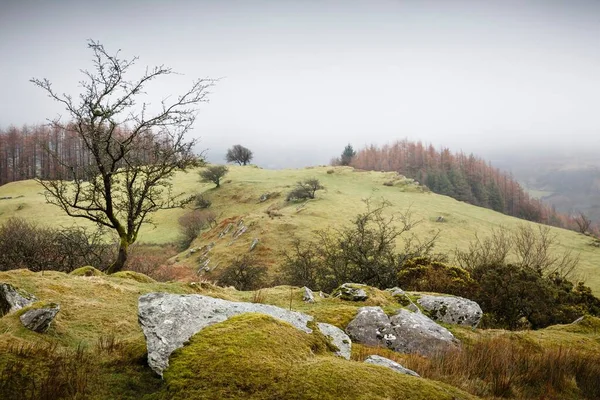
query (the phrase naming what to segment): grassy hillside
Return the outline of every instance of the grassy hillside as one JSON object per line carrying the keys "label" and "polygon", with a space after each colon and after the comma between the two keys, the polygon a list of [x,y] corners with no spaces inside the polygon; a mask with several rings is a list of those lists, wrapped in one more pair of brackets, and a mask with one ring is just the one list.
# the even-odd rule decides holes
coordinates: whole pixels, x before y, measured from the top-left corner
{"label": "grassy hillside", "polygon": [[[226,265],[236,255],[247,253],[254,238],[259,239],[259,244],[253,253],[266,264],[275,268],[278,264],[281,250],[288,248],[294,238],[311,239],[315,230],[340,227],[348,223],[357,213],[366,211],[361,199],[387,199],[392,205],[391,211],[402,212],[410,207],[414,218],[424,221],[413,230],[420,237],[431,235],[439,229],[442,233],[435,250],[448,253],[456,248],[465,249],[476,234],[484,237],[494,228],[501,226],[513,228],[520,224],[534,224],[489,210],[460,202],[448,197],[424,192],[416,185],[397,177],[394,173],[367,172],[355,170],[349,167],[318,167],[293,170],[267,170],[249,166],[231,168],[220,189],[215,189],[213,184],[199,183],[197,173],[178,174],[174,179],[174,190],[188,194],[203,193],[212,201],[212,209],[218,216],[218,226],[203,234],[191,247],[200,247],[210,243],[216,244],[209,254],[209,266],[218,268]],[[0,186],[0,197],[12,197],[12,199],[0,200],[0,223],[13,215],[53,225],[71,225],[74,220],[62,214],[58,208],[46,204],[39,186],[30,180]],[[600,295],[600,249],[590,246],[588,237],[558,228],[551,228],[556,235],[562,249],[572,249],[581,255],[579,273],[593,290],[596,295]],[[179,235],[177,219],[187,210],[178,209],[158,212],[154,218],[155,225],[145,225],[140,234],[140,241],[148,243],[165,243],[175,241]],[[297,180],[317,177],[327,189],[317,192],[317,198],[306,203],[285,203],[285,197]],[[230,234],[219,239],[219,234],[231,223],[238,224],[241,219],[248,230],[233,242]],[[179,263],[195,269],[206,260],[199,253],[182,253],[177,259]],[[259,202],[260,196],[266,193],[280,193],[264,202]],[[272,218],[266,213],[270,208],[279,215]],[[446,222],[435,222],[442,215]],[[393,186],[383,185],[391,181]]]}

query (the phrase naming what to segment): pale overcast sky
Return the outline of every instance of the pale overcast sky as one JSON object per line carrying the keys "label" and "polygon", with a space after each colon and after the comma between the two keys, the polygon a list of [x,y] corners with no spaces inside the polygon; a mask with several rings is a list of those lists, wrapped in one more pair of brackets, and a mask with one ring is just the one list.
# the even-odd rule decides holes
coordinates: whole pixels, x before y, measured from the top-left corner
{"label": "pale overcast sky", "polygon": [[91,52],[86,47],[86,39],[99,40],[111,52],[121,48],[123,57],[140,56],[139,66],[166,64],[185,75],[147,89],[157,103],[163,95],[180,91],[183,84],[199,77],[223,78],[212,90],[209,104],[203,104],[194,131],[212,160],[221,161],[226,148],[239,142],[255,151],[257,165],[276,167],[326,163],[349,142],[359,148],[369,143],[382,144],[406,137],[483,155],[494,149],[510,149],[523,142],[534,146],[600,150],[600,1],[423,0],[405,1],[265,1],[56,1],[1,0],[0,11],[0,126],[42,123],[61,109],[28,81],[33,77],[51,79],[56,89],[76,95],[81,68],[90,68]]}

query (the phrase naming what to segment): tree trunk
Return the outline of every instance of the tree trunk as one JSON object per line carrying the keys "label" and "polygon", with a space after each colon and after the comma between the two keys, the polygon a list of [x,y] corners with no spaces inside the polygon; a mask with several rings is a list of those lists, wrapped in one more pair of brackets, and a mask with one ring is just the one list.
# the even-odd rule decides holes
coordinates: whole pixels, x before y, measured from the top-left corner
{"label": "tree trunk", "polygon": [[112,274],[121,271],[126,263],[127,257],[128,246],[129,244],[126,239],[122,238],[120,242],[119,252],[117,258],[114,263],[110,265],[106,272],[108,274]]}

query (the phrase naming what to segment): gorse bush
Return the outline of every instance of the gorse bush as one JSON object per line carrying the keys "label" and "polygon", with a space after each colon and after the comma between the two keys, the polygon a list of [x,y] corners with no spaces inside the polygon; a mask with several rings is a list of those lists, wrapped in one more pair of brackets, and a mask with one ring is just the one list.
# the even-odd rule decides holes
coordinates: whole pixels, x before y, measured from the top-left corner
{"label": "gorse bush", "polygon": [[106,237],[103,230],[91,231],[81,227],[57,228],[43,227],[19,218],[11,218],[0,227],[0,270],[8,270],[24,268],[34,271],[52,270],[68,272],[85,265],[92,265],[102,270],[106,268],[116,256],[116,247],[106,242]]}
{"label": "gorse bush", "polygon": [[482,326],[514,329],[526,327],[539,328],[553,324],[568,323],[585,314],[600,315],[600,300],[592,295],[591,290],[581,282],[575,284],[569,280],[580,259],[568,251],[562,253],[558,252],[556,239],[547,227],[540,227],[536,230],[523,225],[513,232],[503,229],[494,231],[491,236],[482,239],[477,238],[470,244],[469,251],[456,251],[456,261],[468,271],[477,284],[476,289],[472,294],[472,298],[479,303],[486,315]]}
{"label": "gorse bush", "polygon": [[398,272],[398,286],[409,290],[444,293],[461,296],[468,297],[475,291],[477,284],[468,272],[462,268],[441,262],[432,260],[427,257],[417,257],[405,261]]}

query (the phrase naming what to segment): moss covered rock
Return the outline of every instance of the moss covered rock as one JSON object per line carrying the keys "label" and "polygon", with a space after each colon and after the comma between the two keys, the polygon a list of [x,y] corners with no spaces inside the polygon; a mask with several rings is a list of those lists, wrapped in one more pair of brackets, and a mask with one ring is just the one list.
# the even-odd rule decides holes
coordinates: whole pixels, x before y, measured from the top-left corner
{"label": "moss covered rock", "polygon": [[155,280],[151,278],[144,274],[132,271],[121,271],[113,274],[110,276],[119,278],[135,280],[136,282],[145,283],[152,283],[156,282]]}
{"label": "moss covered rock", "polygon": [[170,365],[163,373],[171,399],[303,399],[307,400],[352,399],[374,400],[383,399],[470,399],[474,397],[455,388],[436,382],[399,374],[384,367],[349,361],[333,356],[322,335],[305,333],[288,324],[265,315],[253,314],[243,314],[207,328],[192,337],[188,345],[175,351],[170,358]]}
{"label": "moss covered rock", "polygon": [[78,268],[70,272],[70,275],[77,276],[101,276],[105,274],[92,266],[84,266],[79,268]]}

